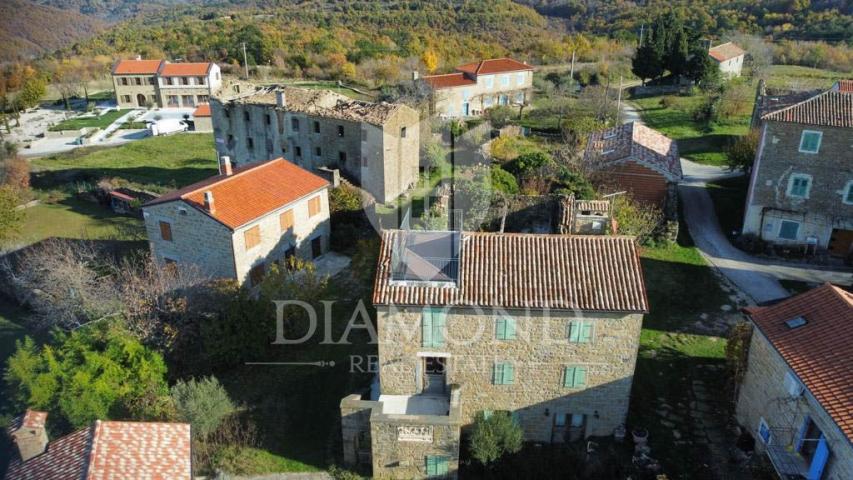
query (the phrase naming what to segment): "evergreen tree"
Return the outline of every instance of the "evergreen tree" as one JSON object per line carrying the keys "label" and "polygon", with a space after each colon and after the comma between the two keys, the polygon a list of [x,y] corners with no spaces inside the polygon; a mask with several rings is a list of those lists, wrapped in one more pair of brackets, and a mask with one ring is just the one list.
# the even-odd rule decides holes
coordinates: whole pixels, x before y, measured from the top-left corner
{"label": "evergreen tree", "polygon": [[647,79],[657,78],[662,75],[663,71],[661,58],[656,53],[655,49],[647,42],[638,47],[632,60],[632,72],[643,81],[644,86]]}
{"label": "evergreen tree", "polygon": [[666,68],[670,71],[673,76],[673,81],[677,81],[679,76],[683,75],[688,68],[689,47],[688,40],[688,36],[683,25],[679,19],[678,22],[670,36],[670,42],[666,62]]}

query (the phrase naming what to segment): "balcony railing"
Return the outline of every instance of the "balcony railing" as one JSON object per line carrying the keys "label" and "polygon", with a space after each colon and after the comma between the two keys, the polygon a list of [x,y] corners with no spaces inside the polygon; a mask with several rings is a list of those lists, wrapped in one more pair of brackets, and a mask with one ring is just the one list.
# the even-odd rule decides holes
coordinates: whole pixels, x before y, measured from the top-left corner
{"label": "balcony railing", "polygon": [[804,458],[792,450],[790,446],[776,445],[767,445],[766,452],[774,468],[782,480],[806,478],[810,469]]}

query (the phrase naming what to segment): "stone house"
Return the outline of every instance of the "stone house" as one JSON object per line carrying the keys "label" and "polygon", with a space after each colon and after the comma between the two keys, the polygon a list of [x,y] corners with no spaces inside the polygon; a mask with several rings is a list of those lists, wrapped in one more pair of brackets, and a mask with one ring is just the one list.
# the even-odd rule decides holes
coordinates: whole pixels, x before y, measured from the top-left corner
{"label": "stone house", "polygon": [[222,81],[220,68],[213,62],[191,63],[173,63],[163,60],[142,60],[138,58],[134,60],[121,60],[112,68],[112,77],[117,104],[119,108],[144,108],[155,106],[160,108],[173,107],[190,107],[209,102],[210,97],[221,89]]}
{"label": "stone house", "polygon": [[192,466],[191,425],[185,423],[131,422],[98,420],[92,425],[52,441],[48,440],[47,423],[48,412],[28,410],[11,421],[8,431],[16,450],[5,474],[5,480],[27,480],[102,479],[157,478],[175,480],[189,480],[193,478]]}
{"label": "stone house", "polygon": [[829,284],[824,285],[769,306],[752,307],[745,310],[754,327],[749,347],[746,373],[739,390],[736,414],[738,422],[755,437],[756,451],[766,455],[781,478],[800,478],[808,480],[844,480],[853,478],[853,351],[853,294]]}
{"label": "stone house", "polygon": [[192,116],[194,127],[194,131],[201,132],[213,132],[211,109],[209,104],[201,104],[193,111]]}
{"label": "stone house", "polygon": [[742,48],[731,42],[727,42],[716,46],[710,47],[708,51],[709,56],[718,64],[721,74],[725,77],[731,78],[741,76],[742,69],[746,53]]}
{"label": "stone house", "polygon": [[751,175],[744,216],[743,233],[756,235],[762,240],[770,243],[794,246],[811,246],[828,250],[830,254],[843,257],[849,256],[853,247],[853,93],[830,90],[784,108],[762,115],[760,125],[760,139]]}
{"label": "stone house", "polygon": [[680,160],[677,143],[661,133],[637,122],[633,122],[594,132],[589,135],[584,157],[584,164],[587,169],[596,174],[595,180],[616,190],[629,191],[636,200],[662,206],[670,196],[674,198],[670,191],[675,189],[682,176]]}
{"label": "stone house", "polygon": [[253,286],[259,282],[272,262],[281,262],[291,256],[314,260],[329,249],[330,226],[327,181],[281,158],[232,168],[229,157],[223,157],[220,166],[220,174],[157,198],[143,205],[143,215],[152,255],[158,263],[192,266],[215,278],[233,278]]}
{"label": "stone house", "polygon": [[457,66],[454,73],[424,76],[423,80],[432,88],[431,111],[444,118],[470,117],[482,115],[488,108],[500,105],[528,105],[532,98],[532,90],[533,66],[508,58],[499,58],[483,60]]}
{"label": "stone house", "polygon": [[374,476],[396,478],[457,477],[461,431],[480,414],[487,416],[499,411],[510,412],[529,442],[567,442],[593,435],[611,435],[626,419],[643,315],[649,308],[638,254],[633,238],[614,236],[583,236],[384,230],[373,297],[377,313],[378,357],[378,387],[367,397],[352,394],[341,402],[344,457],[348,463],[371,463]]}
{"label": "stone house", "polygon": [[222,155],[229,155],[244,162],[264,160],[284,155],[305,169],[337,168],[347,177],[358,184],[378,202],[385,203],[398,197],[417,182],[419,170],[419,113],[406,105],[381,102],[377,103],[355,100],[328,90],[315,90],[284,86],[265,88],[211,100],[212,120],[217,151]]}

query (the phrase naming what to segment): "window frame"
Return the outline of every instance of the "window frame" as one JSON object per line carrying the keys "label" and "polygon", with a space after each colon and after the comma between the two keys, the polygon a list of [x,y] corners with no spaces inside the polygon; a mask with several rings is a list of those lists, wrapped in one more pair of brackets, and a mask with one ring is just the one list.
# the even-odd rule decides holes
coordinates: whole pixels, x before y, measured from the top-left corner
{"label": "window frame", "polygon": [[514,385],[515,381],[515,370],[513,362],[509,361],[497,361],[493,364],[492,379],[492,385]]}
{"label": "window frame", "polygon": [[320,196],[318,195],[308,200],[308,215],[310,219],[317,215],[321,213],[322,209],[322,205],[320,201]]}
{"label": "window frame", "polygon": [[587,320],[573,320],[569,322],[567,329],[567,338],[569,342],[574,344],[587,343],[593,343],[595,332],[595,326],[594,322]]}
{"label": "window frame", "polygon": [[[566,365],[563,370],[563,387],[571,389],[582,389],[588,386],[589,368],[585,365]],[[581,372],[580,379],[578,377]]]}
{"label": "window frame", "polygon": [[[793,198],[809,199],[810,195],[810,191],[812,186],[812,181],[813,177],[811,175],[799,173],[792,173],[789,179],[788,184],[786,191],[786,196]],[[798,180],[806,180],[805,190],[802,196],[794,193],[795,182]]]}
{"label": "window frame", "polygon": [[294,227],[294,213],[292,208],[285,210],[279,214],[279,225],[282,232],[288,231]]}
{"label": "window frame", "polygon": [[[795,241],[799,235],[799,229],[801,225],[800,222],[795,222],[797,221],[782,219],[784,220],[780,220],[780,225],[777,234],[777,239],[787,240],[791,241]],[[786,223],[789,224],[796,224],[796,229],[793,238],[790,238],[782,236],[782,232],[784,227]]]}
{"label": "window frame", "polygon": [[443,348],[446,344],[446,312],[441,308],[424,307],[421,312],[421,346],[425,348]]}
{"label": "window frame", "polygon": [[853,180],[849,180],[846,184],[845,187],[842,191],[842,203],[846,205],[853,205]]}
{"label": "window frame", "polygon": [[171,227],[171,223],[163,220],[159,220],[159,225],[161,240],[172,242],[174,241],[173,233]]}
{"label": "window frame", "polygon": [[[822,131],[804,129],[801,134],[798,150],[800,153],[813,154],[818,154],[822,143]],[[807,135],[808,134],[817,134],[817,144],[814,151],[810,150],[803,150],[803,144]]]}

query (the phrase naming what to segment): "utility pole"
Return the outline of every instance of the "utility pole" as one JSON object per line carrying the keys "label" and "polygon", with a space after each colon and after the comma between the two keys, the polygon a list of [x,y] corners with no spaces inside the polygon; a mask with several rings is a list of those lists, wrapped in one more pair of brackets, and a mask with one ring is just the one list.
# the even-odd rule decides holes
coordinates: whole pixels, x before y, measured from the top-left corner
{"label": "utility pole", "polygon": [[569,93],[570,95],[574,93],[573,85],[574,81],[573,74],[574,76],[575,58],[576,51],[574,50],[573,50],[572,55],[570,71],[570,78],[569,87],[570,91]]}
{"label": "utility pole", "polygon": [[638,46],[642,46],[643,45],[644,29],[644,24],[645,23],[641,24],[641,29],[639,38],[639,42]]}
{"label": "utility pole", "polygon": [[617,124],[621,124],[621,101],[623,85],[623,77],[624,76],[620,75],[620,80],[617,103],[616,122]]}
{"label": "utility pole", "polygon": [[249,80],[249,68],[247,60],[246,46],[245,42],[242,42],[242,47],[244,60],[245,78],[247,80]]}

